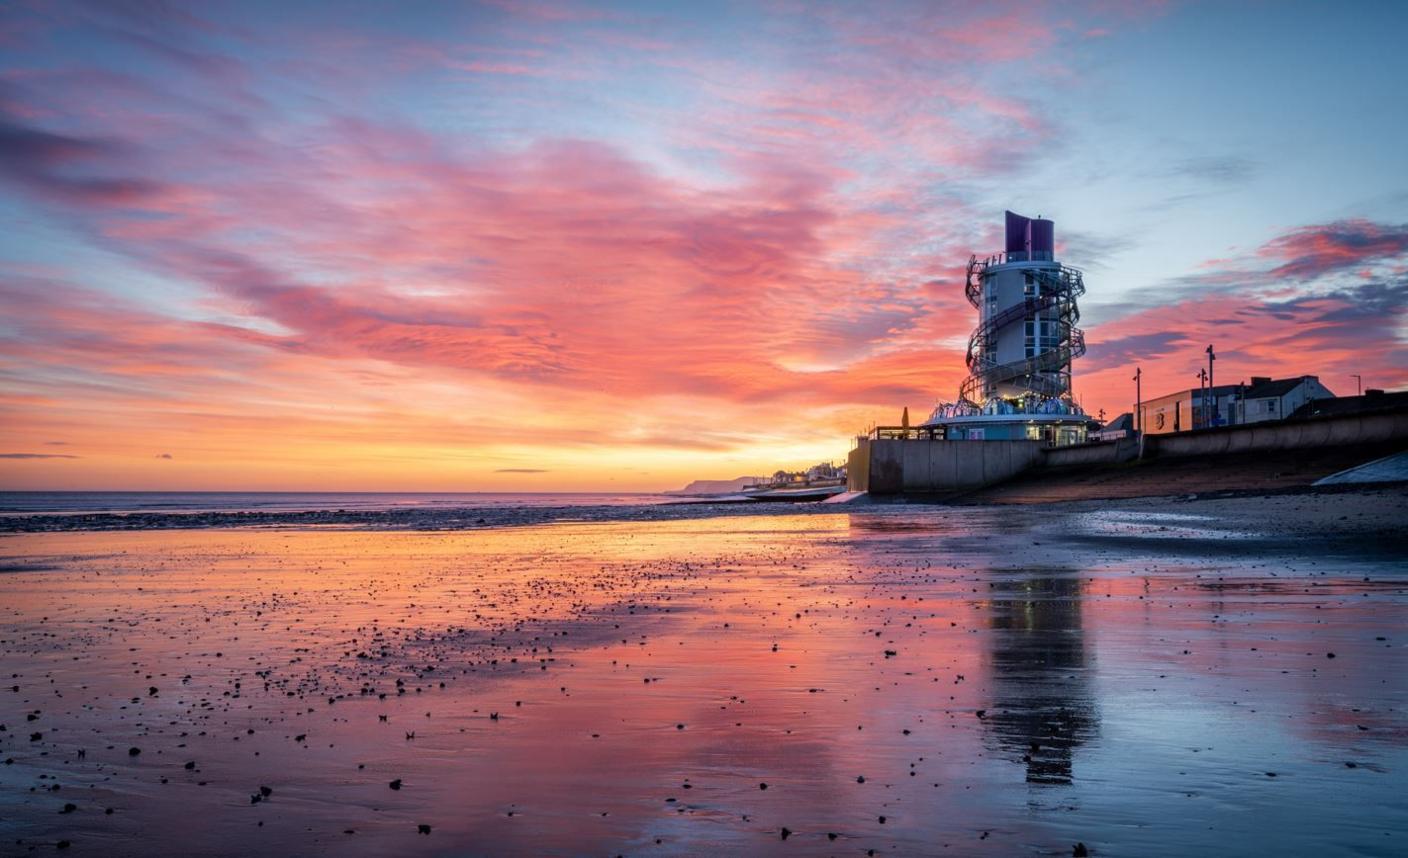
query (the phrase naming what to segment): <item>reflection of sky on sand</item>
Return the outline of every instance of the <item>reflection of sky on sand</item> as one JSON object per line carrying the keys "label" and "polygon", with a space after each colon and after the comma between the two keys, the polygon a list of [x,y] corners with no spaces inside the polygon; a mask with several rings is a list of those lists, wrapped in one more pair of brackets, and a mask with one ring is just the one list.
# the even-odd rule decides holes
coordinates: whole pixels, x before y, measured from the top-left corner
{"label": "reflection of sky on sand", "polygon": [[[0,665],[21,690],[0,695],[0,757],[0,812],[9,842],[51,844],[59,838],[114,854],[219,854],[230,847],[275,854],[491,853],[845,853],[1064,854],[1079,840],[1109,854],[1251,853],[1313,847],[1389,855],[1408,824],[1400,795],[1408,749],[1405,583],[1344,559],[1301,575],[1277,561],[1110,553],[1060,537],[1069,516],[921,510],[908,515],[777,516],[452,533],[184,531],[15,537],[0,543],[7,565],[58,567],[0,576]],[[251,805],[261,783],[275,794]]]}

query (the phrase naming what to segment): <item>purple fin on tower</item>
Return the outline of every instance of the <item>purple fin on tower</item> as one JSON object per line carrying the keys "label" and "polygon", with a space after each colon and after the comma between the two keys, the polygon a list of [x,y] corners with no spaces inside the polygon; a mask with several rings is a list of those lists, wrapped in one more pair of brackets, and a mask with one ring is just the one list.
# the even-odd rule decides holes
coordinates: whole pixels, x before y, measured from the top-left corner
{"label": "purple fin on tower", "polygon": [[1031,252],[1036,253],[1054,253],[1054,222],[1047,219],[1036,219],[1031,221]]}
{"label": "purple fin on tower", "polygon": [[1009,253],[1018,252],[1028,252],[1031,238],[1030,226],[1031,220],[1009,210],[1005,212],[1006,226],[1006,239],[1005,252]]}

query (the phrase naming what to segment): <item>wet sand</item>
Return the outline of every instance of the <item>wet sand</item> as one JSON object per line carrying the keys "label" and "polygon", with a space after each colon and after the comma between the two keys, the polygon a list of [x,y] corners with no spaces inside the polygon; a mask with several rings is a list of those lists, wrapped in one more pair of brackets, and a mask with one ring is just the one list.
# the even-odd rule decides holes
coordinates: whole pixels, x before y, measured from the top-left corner
{"label": "wet sand", "polygon": [[325,529],[71,532],[0,537],[0,852],[124,855],[837,854],[1071,855],[1079,842],[1093,855],[1404,854],[1408,839],[1408,559],[1400,533],[1408,496],[1400,489],[1343,494],[996,508],[880,507],[830,514],[778,514],[428,532]]}

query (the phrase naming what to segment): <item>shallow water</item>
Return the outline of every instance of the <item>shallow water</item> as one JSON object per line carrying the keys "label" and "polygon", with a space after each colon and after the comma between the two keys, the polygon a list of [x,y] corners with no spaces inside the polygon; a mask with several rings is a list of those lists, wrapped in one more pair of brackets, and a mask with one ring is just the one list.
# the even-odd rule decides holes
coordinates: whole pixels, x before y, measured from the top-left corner
{"label": "shallow water", "polygon": [[641,493],[518,492],[510,493],[470,492],[121,492],[117,491],[11,492],[0,491],[0,517],[20,517],[50,514],[55,515],[155,513],[168,514],[235,513],[290,513],[320,511],[377,512],[418,511],[424,512],[474,509],[591,506],[633,506],[655,504],[673,500],[669,496]]}
{"label": "shallow water", "polygon": [[0,539],[0,668],[7,681],[0,698],[0,835],[7,851],[49,850],[66,839],[75,854],[141,855],[286,854],[854,854],[1067,854],[1081,841],[1096,855],[1403,854],[1408,833],[1408,631],[1408,577],[1395,554],[1336,551],[1305,537],[1246,538],[1247,527],[1205,531],[1198,516],[934,508],[543,526],[464,532],[194,530],[20,535]]}

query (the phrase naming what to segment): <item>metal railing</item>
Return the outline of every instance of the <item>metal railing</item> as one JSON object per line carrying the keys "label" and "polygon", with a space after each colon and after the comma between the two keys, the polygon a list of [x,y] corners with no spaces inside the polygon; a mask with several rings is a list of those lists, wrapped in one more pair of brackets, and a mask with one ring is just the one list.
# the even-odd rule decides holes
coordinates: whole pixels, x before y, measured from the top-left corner
{"label": "metal railing", "polygon": [[[1077,269],[1059,265],[1055,268],[1036,268],[1027,272],[1040,285],[1039,294],[981,321],[969,337],[966,362],[971,374],[960,385],[960,400],[975,407],[982,407],[992,387],[1005,382],[1017,382],[1026,390],[1039,396],[1058,397],[1069,393],[1069,365],[1073,358],[1083,355],[1086,349],[1083,333],[1075,324],[1080,318],[1076,299],[1085,293],[1082,273]],[[1057,326],[1054,344],[1032,357],[1000,364],[995,359],[995,342],[1000,331],[1015,323],[1034,319],[1036,314],[1055,308],[1057,318],[1042,320]],[[968,264],[965,291],[970,302],[982,312],[982,281],[994,259],[1009,258],[1010,254],[991,257],[981,262],[973,255]]]}

